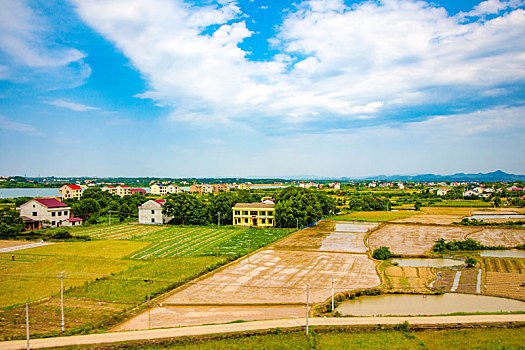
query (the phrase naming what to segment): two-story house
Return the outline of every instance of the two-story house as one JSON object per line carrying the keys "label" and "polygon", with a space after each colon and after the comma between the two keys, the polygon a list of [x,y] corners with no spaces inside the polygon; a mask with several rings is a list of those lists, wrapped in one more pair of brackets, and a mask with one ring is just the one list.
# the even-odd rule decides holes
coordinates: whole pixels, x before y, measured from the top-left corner
{"label": "two-story house", "polygon": [[70,219],[71,211],[69,206],[55,198],[36,198],[21,205],[18,209],[27,229],[31,230],[49,227],[56,227],[63,226],[66,221]]}

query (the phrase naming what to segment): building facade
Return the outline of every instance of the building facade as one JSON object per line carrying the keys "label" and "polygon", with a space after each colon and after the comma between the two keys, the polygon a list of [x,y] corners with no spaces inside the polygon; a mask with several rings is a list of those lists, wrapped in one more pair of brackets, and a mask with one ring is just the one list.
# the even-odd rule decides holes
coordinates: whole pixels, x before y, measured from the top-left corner
{"label": "building facade", "polygon": [[70,207],[55,198],[36,198],[21,205],[18,209],[21,217],[24,221],[26,229],[32,230],[49,227],[56,227],[63,226],[65,222],[69,219],[71,214]]}
{"label": "building facade", "polygon": [[170,221],[172,218],[167,216],[162,213],[163,208],[166,201],[163,199],[159,199],[155,200],[150,200],[138,207],[138,211],[139,221],[140,224],[164,224]]}
{"label": "building facade", "polygon": [[64,199],[75,198],[80,199],[82,195],[82,189],[80,186],[76,185],[71,185],[67,184],[59,188],[59,193],[58,197],[62,199]]}
{"label": "building facade", "polygon": [[275,211],[274,204],[264,203],[238,203],[232,208],[233,214],[233,223],[235,226],[250,227],[275,227]]}

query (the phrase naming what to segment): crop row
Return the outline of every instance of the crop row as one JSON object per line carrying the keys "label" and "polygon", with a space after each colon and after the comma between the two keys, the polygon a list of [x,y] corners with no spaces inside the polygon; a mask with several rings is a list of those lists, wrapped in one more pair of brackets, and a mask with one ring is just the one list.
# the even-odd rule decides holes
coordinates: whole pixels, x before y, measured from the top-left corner
{"label": "crop row", "polygon": [[212,246],[211,245],[207,251],[202,251],[202,255],[229,254],[233,254],[244,253],[258,249],[274,242],[286,236],[291,233],[294,229],[280,229],[276,228],[262,229],[257,229],[251,228],[243,230],[236,235],[231,236],[227,239],[223,240]]}
{"label": "crop row", "polygon": [[125,224],[112,226],[100,227],[78,231],[76,233],[84,234],[96,239],[121,239],[140,234],[148,234],[146,233],[157,231],[162,228],[158,226],[133,225]]}
{"label": "crop row", "polygon": [[246,229],[228,228],[224,229],[214,228],[174,228],[166,231],[158,232],[156,234],[140,237],[140,241],[148,240],[153,242],[154,244],[132,255],[132,258],[136,258],[140,259],[179,256],[189,256],[198,254],[202,250],[215,245],[221,241],[231,237],[245,230]]}
{"label": "crop row", "polygon": [[519,259],[510,259],[488,258],[484,258],[484,262],[487,270],[489,272],[515,273],[521,273],[521,274],[525,273],[525,263]]}

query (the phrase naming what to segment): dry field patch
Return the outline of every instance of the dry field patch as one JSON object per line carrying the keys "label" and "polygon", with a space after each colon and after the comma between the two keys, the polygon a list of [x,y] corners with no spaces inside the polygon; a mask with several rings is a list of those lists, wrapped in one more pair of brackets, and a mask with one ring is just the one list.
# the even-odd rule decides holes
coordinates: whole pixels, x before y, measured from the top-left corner
{"label": "dry field patch", "polygon": [[279,249],[302,250],[312,250],[341,252],[366,253],[367,248],[364,242],[364,238],[367,231],[379,225],[372,223],[355,223],[332,221],[322,221],[316,225],[297,232],[272,246]]}
{"label": "dry field patch", "polygon": [[310,302],[322,302],[331,295],[331,278],[334,277],[336,291],[373,287],[379,285],[380,281],[375,269],[376,264],[365,255],[358,255],[343,253],[330,253],[306,251],[291,251],[267,249],[236,262],[224,269],[204,279],[191,284],[187,287],[177,291],[164,301],[173,304],[238,304],[261,303],[306,303],[306,285],[310,284]]}
{"label": "dry field patch", "polygon": [[499,246],[514,247],[519,244],[525,244],[525,230],[517,229],[488,228],[484,228],[480,230],[472,233],[468,235],[468,237],[479,242],[484,245],[489,246]]}
{"label": "dry field patch", "polygon": [[26,241],[8,240],[0,240],[0,249],[4,248],[8,248],[20,246],[27,245],[31,243],[36,243],[34,242]]}
{"label": "dry field patch", "polygon": [[395,291],[400,291],[423,292],[428,291],[427,284],[436,279],[436,275],[431,267],[411,267],[389,266],[385,270],[385,274],[390,284],[391,289]]}
{"label": "dry field patch", "polygon": [[268,306],[241,305],[239,306],[208,306],[198,305],[196,306],[167,306],[157,307],[145,312],[112,330],[115,331],[124,331],[146,329],[149,327],[153,328],[168,327],[177,327],[198,325],[214,323],[224,323],[236,321],[247,321],[271,319],[294,318],[305,317],[305,306],[282,305]]}
{"label": "dry field patch", "polygon": [[502,296],[525,301],[525,287],[521,287],[521,283],[525,283],[525,274],[516,273],[494,272],[486,272],[486,289],[484,289],[484,294],[495,296]]}
{"label": "dry field patch", "polygon": [[421,255],[431,250],[434,245],[436,240],[443,238],[448,241],[453,240],[463,240],[467,235],[481,229],[472,227],[436,226],[430,226],[402,224],[388,224],[378,230],[371,233],[368,240],[371,249],[373,250],[383,246],[389,247],[391,252],[395,254],[408,255]]}
{"label": "dry field patch", "polygon": [[407,218],[391,221],[397,223],[409,223],[430,224],[449,225],[454,222],[458,222],[462,220],[462,216],[446,215],[425,214],[421,214]]}

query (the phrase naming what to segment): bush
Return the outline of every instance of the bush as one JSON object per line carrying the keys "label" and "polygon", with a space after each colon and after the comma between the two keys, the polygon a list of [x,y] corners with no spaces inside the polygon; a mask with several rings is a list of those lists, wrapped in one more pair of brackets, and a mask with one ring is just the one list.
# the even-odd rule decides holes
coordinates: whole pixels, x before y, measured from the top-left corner
{"label": "bush", "polygon": [[64,228],[53,233],[51,236],[52,239],[63,240],[72,238],[72,235],[66,230]]}
{"label": "bush", "polygon": [[467,267],[474,267],[477,263],[477,259],[474,258],[469,256],[469,257],[466,258],[465,262],[467,265]]}
{"label": "bush", "polygon": [[373,253],[373,258],[379,260],[385,260],[391,257],[391,252],[389,251],[389,247],[382,247],[375,249]]}

